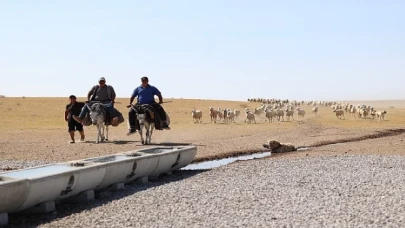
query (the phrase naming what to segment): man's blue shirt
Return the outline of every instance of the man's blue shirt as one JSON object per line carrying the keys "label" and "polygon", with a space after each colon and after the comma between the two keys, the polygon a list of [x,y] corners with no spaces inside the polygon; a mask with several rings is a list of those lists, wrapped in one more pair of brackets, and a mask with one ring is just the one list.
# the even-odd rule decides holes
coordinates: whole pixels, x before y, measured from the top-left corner
{"label": "man's blue shirt", "polygon": [[159,96],[161,94],[159,90],[156,87],[149,85],[145,87],[145,88],[141,86],[138,87],[133,91],[132,96],[134,97],[138,96],[138,103],[141,104],[148,104],[155,103],[154,95],[155,97],[155,95]]}

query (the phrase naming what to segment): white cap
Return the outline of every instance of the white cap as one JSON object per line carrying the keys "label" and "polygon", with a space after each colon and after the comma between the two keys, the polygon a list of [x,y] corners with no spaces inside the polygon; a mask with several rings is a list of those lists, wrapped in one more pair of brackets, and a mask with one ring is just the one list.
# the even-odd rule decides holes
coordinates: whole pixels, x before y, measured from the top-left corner
{"label": "white cap", "polygon": [[100,82],[101,81],[106,81],[104,77],[101,77],[101,79],[100,77],[98,81]]}

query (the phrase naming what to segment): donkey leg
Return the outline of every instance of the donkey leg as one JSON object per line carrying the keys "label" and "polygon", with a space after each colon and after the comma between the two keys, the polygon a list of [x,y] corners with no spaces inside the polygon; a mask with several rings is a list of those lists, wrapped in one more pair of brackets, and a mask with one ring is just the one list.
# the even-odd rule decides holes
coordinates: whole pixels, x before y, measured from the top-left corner
{"label": "donkey leg", "polygon": [[154,128],[154,124],[153,123],[150,127],[149,138],[149,145],[151,143],[151,139]]}
{"label": "donkey leg", "polygon": [[101,134],[100,135],[101,139],[100,139],[102,143],[105,139],[105,135],[104,137],[105,134],[104,131],[105,133],[105,128],[103,124],[100,124],[100,130]]}
{"label": "donkey leg", "polygon": [[146,134],[145,145],[149,144],[150,142],[149,138],[150,132],[150,124],[147,128],[146,126]]}
{"label": "donkey leg", "polygon": [[94,142],[99,143],[99,141],[101,134],[101,130],[98,124],[97,127],[97,132],[96,141]]}
{"label": "donkey leg", "polygon": [[140,134],[142,146],[143,144],[144,146],[145,142],[143,135],[143,126],[140,126],[139,134]]}
{"label": "donkey leg", "polygon": [[108,135],[109,129],[108,124],[106,127],[105,125],[106,132],[105,137],[105,141],[108,141]]}

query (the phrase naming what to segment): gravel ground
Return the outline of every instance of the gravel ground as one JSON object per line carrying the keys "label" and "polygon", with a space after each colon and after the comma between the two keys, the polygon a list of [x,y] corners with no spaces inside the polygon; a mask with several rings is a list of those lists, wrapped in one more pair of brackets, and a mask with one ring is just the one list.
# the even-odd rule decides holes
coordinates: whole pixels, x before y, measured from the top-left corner
{"label": "gravel ground", "polygon": [[0,172],[3,171],[19,169],[22,169],[35,166],[39,166],[53,163],[57,163],[57,161],[44,161],[34,160],[30,161],[12,160],[1,160],[0,163]]}
{"label": "gravel ground", "polygon": [[139,186],[130,184],[125,191],[98,195],[99,199],[93,203],[78,205],[58,205],[58,213],[46,216],[13,216],[9,219],[14,227],[31,225],[45,227],[213,227],[401,227],[405,222],[405,168],[405,156],[351,155],[342,155],[343,156],[310,157],[295,159],[266,159],[235,163],[208,171],[181,171],[152,183]]}

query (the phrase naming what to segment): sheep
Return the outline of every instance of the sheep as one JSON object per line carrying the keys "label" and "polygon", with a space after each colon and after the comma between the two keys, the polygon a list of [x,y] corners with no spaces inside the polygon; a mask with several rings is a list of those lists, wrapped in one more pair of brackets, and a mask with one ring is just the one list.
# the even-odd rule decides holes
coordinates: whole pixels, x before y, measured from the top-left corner
{"label": "sheep", "polygon": [[299,107],[297,107],[297,119],[300,117],[304,118],[305,114],[305,110],[304,110]]}
{"label": "sheep", "polygon": [[365,108],[360,108],[358,114],[359,114],[359,118],[367,118],[368,116],[368,110]]}
{"label": "sheep", "polygon": [[210,114],[209,112],[211,119],[211,123],[214,121],[215,124],[217,119],[218,113],[218,112],[216,109],[215,111],[213,107],[209,107]]}
{"label": "sheep", "polygon": [[284,121],[284,111],[280,109],[276,109],[276,115],[279,122],[282,117],[282,121]]}
{"label": "sheep", "polygon": [[343,117],[344,119],[344,110],[340,109],[336,109],[332,111],[335,112],[337,118],[340,119]]}
{"label": "sheep", "polygon": [[355,106],[352,106],[350,110],[350,114],[354,117],[355,117],[356,113],[357,110]]}
{"label": "sheep", "polygon": [[240,114],[240,110],[236,109],[234,111],[234,116],[235,120],[238,120],[238,118]]}
{"label": "sheep", "polygon": [[263,112],[264,114],[264,110],[266,106],[267,105],[264,104],[260,105],[261,106],[255,108],[254,110],[254,114],[258,116],[262,114]]}
{"label": "sheep", "polygon": [[249,124],[253,122],[256,123],[255,118],[254,112],[253,114],[249,109],[246,108],[245,112],[246,116],[245,123],[248,123]]}
{"label": "sheep", "polygon": [[228,108],[227,115],[228,122],[232,122],[231,121],[235,123],[235,117],[234,119],[235,115],[234,112],[229,109]]}
{"label": "sheep", "polygon": [[[265,113],[267,120],[268,118],[269,123],[273,122],[273,118],[277,115],[276,114],[271,108],[266,107],[265,110],[264,110],[266,114]],[[266,119],[265,122],[267,121]]]}
{"label": "sheep", "polygon": [[217,117],[219,118],[219,122],[222,118],[223,120],[223,113],[219,107],[217,110]]}
{"label": "sheep", "polygon": [[223,116],[224,122],[228,122],[228,110],[225,108],[223,112]]}
{"label": "sheep", "polygon": [[202,123],[202,112],[203,111],[194,109],[192,110],[192,114],[193,122],[196,123]]}
{"label": "sheep", "polygon": [[294,110],[291,110],[287,108],[285,111],[286,116],[288,121],[290,121],[290,116],[294,122]]}
{"label": "sheep", "polygon": [[371,116],[374,121],[376,116],[376,111],[372,109],[370,113]]}
{"label": "sheep", "polygon": [[377,119],[381,120],[385,120],[385,114],[388,113],[384,110],[385,111],[377,111],[376,114]]}
{"label": "sheep", "polygon": [[316,106],[312,108],[312,113],[316,116],[317,116],[318,108],[318,106]]}

